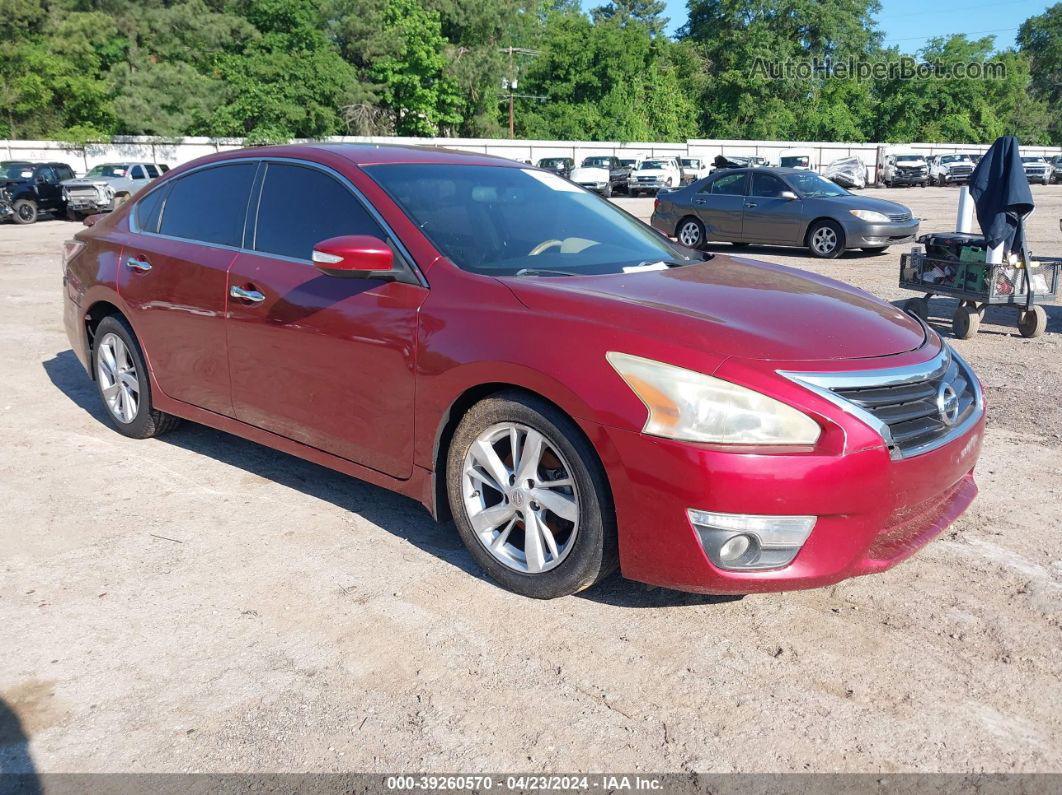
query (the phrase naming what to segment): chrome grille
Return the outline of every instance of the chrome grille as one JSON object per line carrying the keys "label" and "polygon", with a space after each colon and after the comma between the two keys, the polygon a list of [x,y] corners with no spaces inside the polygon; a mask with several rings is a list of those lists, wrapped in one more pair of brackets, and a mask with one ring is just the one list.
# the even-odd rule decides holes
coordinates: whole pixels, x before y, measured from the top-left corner
{"label": "chrome grille", "polygon": [[70,195],[83,196],[90,196],[95,197],[97,194],[97,188],[93,185],[72,185],[65,188]]}
{"label": "chrome grille", "polygon": [[892,214],[888,215],[889,220],[893,222],[903,222],[910,221],[912,217],[911,213],[905,212],[906,213]]}
{"label": "chrome grille", "polygon": [[861,419],[880,433],[894,458],[906,458],[925,453],[942,446],[968,430],[983,414],[983,400],[978,383],[968,366],[957,354],[946,347],[932,360],[922,365],[887,370],[822,373],[781,373],[787,377],[810,388]]}
{"label": "chrome grille", "polygon": [[949,168],[952,175],[962,175],[966,176],[971,175],[974,170],[972,166],[953,166]]}

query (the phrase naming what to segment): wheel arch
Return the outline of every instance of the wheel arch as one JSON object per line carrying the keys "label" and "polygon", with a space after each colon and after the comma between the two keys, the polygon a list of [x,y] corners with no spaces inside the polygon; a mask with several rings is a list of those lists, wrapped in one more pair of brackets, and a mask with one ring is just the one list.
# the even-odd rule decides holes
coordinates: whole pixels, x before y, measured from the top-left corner
{"label": "wheel arch", "polygon": [[802,239],[805,245],[810,245],[809,237],[812,229],[821,222],[828,221],[837,225],[847,239],[847,231],[841,221],[834,217],[827,215],[822,215],[813,219],[806,225]]}
{"label": "wheel arch", "polygon": [[[100,298],[92,303],[83,314],[83,319],[86,337],[86,361],[91,361],[91,354],[96,332],[101,322],[107,317],[116,315],[122,318],[132,327],[128,317],[119,306],[107,298]],[[89,366],[88,371],[90,376],[94,381],[96,377],[93,367]]]}
{"label": "wheel arch", "polygon": [[572,422],[597,457],[609,492],[609,498],[612,499],[612,487],[608,470],[604,465],[605,456],[599,446],[582,428],[578,418],[562,405],[541,392],[521,384],[502,381],[493,381],[470,386],[455,397],[442,413],[436,427],[432,452],[432,515],[440,522],[448,521],[453,518],[446,485],[446,463],[451,442],[457,427],[464,416],[474,405],[485,399],[502,392],[515,392],[543,401],[560,412]]}

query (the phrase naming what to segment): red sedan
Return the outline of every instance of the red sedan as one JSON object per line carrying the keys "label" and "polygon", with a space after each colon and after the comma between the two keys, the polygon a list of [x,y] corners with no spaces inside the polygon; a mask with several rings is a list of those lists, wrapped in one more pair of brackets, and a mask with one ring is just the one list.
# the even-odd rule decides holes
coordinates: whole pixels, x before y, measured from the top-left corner
{"label": "red sedan", "polygon": [[491,157],[416,148],[321,144],[262,148],[216,154],[174,169],[133,200],[68,242],[64,265],[65,329],[118,431],[142,439],[171,430],[184,418],[245,437],[413,497],[442,519],[452,517],[471,554],[499,583],[522,594],[544,598],[573,594],[620,568],[628,578],[690,591],[734,593],[814,587],[887,568],[913,553],[959,515],[977,494],[973,479],[985,419],[981,387],[966,363],[923,323],[853,287],[781,266],[684,249],[606,201],[548,172]]}

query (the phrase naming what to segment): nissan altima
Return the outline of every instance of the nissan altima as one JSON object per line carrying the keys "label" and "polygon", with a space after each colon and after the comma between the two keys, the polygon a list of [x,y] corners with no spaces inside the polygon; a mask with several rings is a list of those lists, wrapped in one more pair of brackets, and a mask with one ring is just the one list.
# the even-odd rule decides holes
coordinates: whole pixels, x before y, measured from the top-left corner
{"label": "nissan altima", "polygon": [[471,555],[496,581],[521,594],[547,599],[577,592],[619,568],[628,578],[690,591],[736,593],[816,587],[891,567],[927,543],[971,503],[984,419],[982,389],[967,364],[921,321],[853,287],[785,267],[682,248],[609,202],[547,171],[487,156],[408,147],[308,144],[219,153],[176,168],[67,243],[63,264],[64,320],[71,346],[95,384],[111,424],[126,436],[143,439],[174,431],[183,420],[209,425],[410,496],[442,520],[451,518]]}
{"label": "nissan altima", "polygon": [[894,202],[852,194],[836,184],[809,170],[788,168],[757,168],[720,171],[683,189],[659,194],[651,220],[654,227],[691,248],[700,248],[709,242],[723,241],[737,245],[760,244],[807,247],[815,257],[835,258],[848,249],[860,249],[869,253],[881,253],[889,246],[913,241],[920,225],[908,208]]}

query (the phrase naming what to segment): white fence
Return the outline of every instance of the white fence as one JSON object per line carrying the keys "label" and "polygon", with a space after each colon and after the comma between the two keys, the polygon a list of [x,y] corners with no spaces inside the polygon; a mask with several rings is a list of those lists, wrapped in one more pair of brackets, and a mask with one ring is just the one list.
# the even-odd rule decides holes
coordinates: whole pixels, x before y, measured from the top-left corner
{"label": "white fence", "polygon": [[[859,156],[868,167],[868,182],[875,182],[879,148],[887,146],[890,152],[914,152],[926,155],[962,152],[970,153],[983,152],[987,145],[913,143],[909,145],[866,143],[798,142],[692,139],[682,142],[553,141],[492,139],[373,137],[332,137],[324,140],[331,142],[398,144],[443,147],[535,162],[544,157],[567,156],[579,162],[586,156],[615,154],[620,157],[655,156],[690,156],[710,159],[721,154],[732,156],[759,155],[776,164],[783,150],[794,149],[810,152],[813,163],[820,167],[840,157]],[[71,145],[53,141],[0,140],[0,155],[4,160],[65,161],[80,175],[98,163],[128,160],[158,162],[174,166],[207,154],[240,148],[243,143],[238,139],[217,139],[194,137],[170,140],[146,137],[119,137],[106,144]],[[1055,156],[1062,153],[1062,147],[1022,146],[1022,154]]]}

